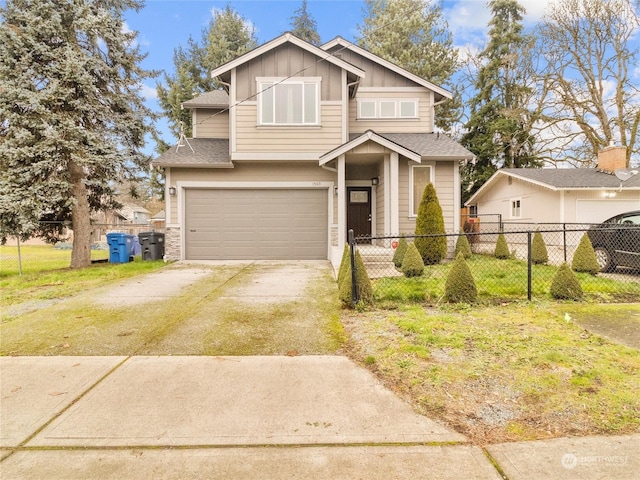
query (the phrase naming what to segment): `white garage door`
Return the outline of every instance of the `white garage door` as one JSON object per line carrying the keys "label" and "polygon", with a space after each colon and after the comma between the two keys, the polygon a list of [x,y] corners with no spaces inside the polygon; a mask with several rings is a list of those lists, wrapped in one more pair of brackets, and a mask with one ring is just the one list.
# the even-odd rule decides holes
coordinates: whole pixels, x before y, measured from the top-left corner
{"label": "white garage door", "polygon": [[185,259],[192,259],[326,259],[328,244],[327,190],[265,189],[186,189],[185,194]]}
{"label": "white garage door", "polygon": [[610,199],[608,200],[577,200],[576,211],[576,218],[578,223],[599,223],[618,214],[626,212],[640,209],[640,200],[620,200]]}

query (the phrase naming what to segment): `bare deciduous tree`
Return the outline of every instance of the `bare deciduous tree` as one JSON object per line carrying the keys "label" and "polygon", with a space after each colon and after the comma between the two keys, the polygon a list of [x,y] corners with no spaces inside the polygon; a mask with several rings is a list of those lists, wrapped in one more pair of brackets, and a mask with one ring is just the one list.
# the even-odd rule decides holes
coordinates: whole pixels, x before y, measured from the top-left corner
{"label": "bare deciduous tree", "polygon": [[545,150],[544,160],[553,163],[564,160],[575,166],[594,166],[598,151],[614,140],[627,147],[627,167],[634,155],[639,155],[638,130],[640,119],[640,91],[634,69],[638,63],[638,51],[631,48],[630,41],[640,27],[640,18],[632,0],[562,0],[552,5],[540,25],[539,46],[546,68],[540,75],[546,118],[540,125],[540,138]]}

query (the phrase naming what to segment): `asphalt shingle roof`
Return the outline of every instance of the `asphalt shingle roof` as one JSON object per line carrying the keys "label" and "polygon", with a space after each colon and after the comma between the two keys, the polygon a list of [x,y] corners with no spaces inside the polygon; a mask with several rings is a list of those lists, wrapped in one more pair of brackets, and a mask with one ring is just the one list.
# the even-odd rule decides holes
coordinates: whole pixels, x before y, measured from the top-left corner
{"label": "asphalt shingle roof", "polygon": [[[590,168],[562,169],[538,169],[521,168],[517,169],[503,169],[502,171],[507,174],[516,177],[544,184],[554,188],[572,189],[589,188],[620,188],[621,182],[615,175],[606,173]],[[623,188],[640,188],[640,174],[637,174],[622,183]]]}
{"label": "asphalt shingle roof", "polygon": [[[399,145],[418,154],[422,157],[452,157],[471,160],[474,156],[473,154],[457,142],[446,135],[435,133],[384,133],[374,132],[379,136]],[[363,134],[350,134],[350,140],[357,138]]]}
{"label": "asphalt shingle roof", "polygon": [[[229,153],[229,139],[201,138],[189,138],[187,143],[183,140],[181,146],[176,145],[172,147],[156,159],[152,161],[152,165],[157,166],[207,167],[222,168],[233,166]],[[193,147],[193,152],[189,146]]]}
{"label": "asphalt shingle roof", "polygon": [[213,90],[190,100],[183,102],[182,105],[186,108],[227,108],[229,105],[229,95],[223,90]]}

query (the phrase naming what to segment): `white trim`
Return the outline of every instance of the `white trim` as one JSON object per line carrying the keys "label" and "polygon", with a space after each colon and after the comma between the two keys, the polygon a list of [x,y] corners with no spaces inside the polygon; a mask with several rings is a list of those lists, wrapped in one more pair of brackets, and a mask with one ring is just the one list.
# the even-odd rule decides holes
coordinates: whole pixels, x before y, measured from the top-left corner
{"label": "white trim", "polygon": [[318,161],[322,152],[275,152],[271,153],[259,152],[235,152],[231,154],[231,161],[289,161],[293,160],[306,161]]}
{"label": "white trim", "polygon": [[347,83],[348,83],[347,74],[345,70],[341,70],[341,83],[342,81],[341,90],[341,105],[342,109],[341,113],[342,129],[342,143],[348,142],[349,138],[349,95]]}
{"label": "white trim", "polygon": [[171,168],[166,166],[165,171],[165,193],[164,191],[165,199],[165,210],[166,208],[165,216],[165,220],[167,224],[174,218],[172,218],[171,203],[172,203],[171,196],[169,193],[169,188],[171,185]]}
{"label": "white trim", "polygon": [[346,166],[345,155],[339,155],[337,162],[338,190],[338,212],[337,216],[338,230],[338,247],[341,249],[347,241],[346,234]]}
{"label": "white trim", "polygon": [[460,218],[460,214],[459,213],[462,205],[461,200],[461,195],[460,170],[461,166],[460,164],[456,165],[454,163],[453,167],[454,187],[454,213],[453,217],[454,221],[454,232],[461,232]]}
{"label": "white trim", "polygon": [[[565,191],[563,190],[561,191],[560,192],[560,222],[563,223],[565,222],[565,217],[566,213],[565,208],[566,210],[565,201]],[[577,213],[577,208],[576,211]]]}
{"label": "white trim", "polygon": [[400,234],[399,229],[399,156],[397,152],[392,152],[390,155],[390,176],[389,180],[391,188],[390,209],[390,224],[391,232],[386,232],[391,234],[395,233]]}
{"label": "white trim", "polygon": [[193,138],[197,138],[197,127],[198,123],[197,118],[197,109],[193,109],[192,112],[192,132],[191,137]]}
{"label": "white trim", "polygon": [[391,203],[391,193],[392,189],[390,179],[390,155],[385,155],[383,162],[384,188],[384,231],[385,235],[392,233],[391,230],[391,217],[390,213],[391,209],[390,207]]}
{"label": "white trim", "polygon": [[235,67],[231,72],[231,81],[229,89],[230,117],[230,155],[237,151],[237,108],[231,108],[236,105],[237,99],[236,89],[237,73]]}
{"label": "white trim", "polygon": [[[384,88],[380,87],[361,87],[357,90],[360,92],[369,93],[382,93],[386,94],[393,93],[424,93],[424,87],[388,87]],[[432,91],[428,93],[433,93]]]}
{"label": "white trim", "polygon": [[[419,113],[420,103],[418,98],[395,98],[391,97],[373,98],[365,97],[357,99],[357,107],[356,111],[357,115],[356,120],[370,121],[371,120],[415,120],[420,118]],[[401,108],[401,103],[414,103],[415,112],[415,116],[401,116],[400,112]],[[374,116],[363,116],[361,107],[362,103],[374,103]],[[394,103],[394,116],[383,116],[382,111],[382,103]]]}
{"label": "white trim", "polygon": [[178,222],[175,227],[180,227],[180,258],[184,261],[186,252],[186,233],[184,227],[186,212],[185,189],[248,189],[252,190],[269,189],[304,189],[327,190],[327,207],[328,211],[327,218],[327,259],[331,259],[331,229],[330,227],[333,222],[333,195],[335,183],[331,181],[277,182],[270,181],[264,182],[259,182],[245,181],[241,182],[221,181],[178,181],[175,186],[177,190],[176,194],[178,205]]}
{"label": "white trim", "polygon": [[339,58],[329,54],[324,50],[300,39],[287,32],[280,36],[258,47],[215,69],[211,73],[211,77],[214,78],[223,74],[234,68],[262,55],[267,52],[285,43],[291,43],[309,52],[314,54],[322,59],[339,67],[359,77],[364,78],[365,72],[359,68]]}
{"label": "white trim", "polygon": [[341,46],[387,68],[392,71],[401,75],[426,88],[430,89],[446,98],[450,99],[453,97],[452,93],[436,85],[431,83],[416,75],[382,58],[375,55],[340,37],[336,37],[336,38],[320,46],[320,48],[324,50],[328,50],[337,45]]}
{"label": "white trim", "polygon": [[414,195],[413,174],[414,168],[425,167],[430,167],[430,183],[436,187],[435,180],[435,170],[436,166],[435,162],[431,161],[427,161],[419,165],[408,164],[409,170],[409,183],[408,187],[409,195],[409,207],[408,218],[417,218],[417,213],[412,213],[416,210],[416,205],[414,205]]}

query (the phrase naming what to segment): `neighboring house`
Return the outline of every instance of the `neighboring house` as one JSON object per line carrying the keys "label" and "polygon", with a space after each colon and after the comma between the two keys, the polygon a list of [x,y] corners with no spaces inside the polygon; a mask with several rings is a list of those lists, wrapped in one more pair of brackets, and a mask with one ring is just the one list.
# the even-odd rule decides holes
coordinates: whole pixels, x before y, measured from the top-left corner
{"label": "neighboring house", "polygon": [[164,229],[165,227],[165,223],[166,217],[165,212],[166,211],[162,210],[151,216],[151,225],[152,223],[154,229]]}
{"label": "neighboring house", "polygon": [[150,224],[151,215],[150,211],[143,207],[130,203],[123,203],[123,207],[117,212],[125,219],[125,223],[140,224]]}
{"label": "neighboring house", "polygon": [[172,259],[328,259],[338,265],[349,228],[357,235],[380,235],[414,231],[418,205],[425,186],[430,182],[435,185],[444,214],[447,232],[459,231],[460,182],[459,165],[473,158],[471,153],[443,134],[434,133],[434,106],[451,98],[451,93],[338,37],[319,48],[287,33],[215,69],[212,74],[225,88],[182,103],[193,112],[193,138],[184,139],[152,163],[165,170],[166,179],[166,255]]}
{"label": "neighboring house", "polygon": [[640,209],[640,173],[631,175],[623,182],[615,175],[616,171],[625,167],[626,147],[610,146],[601,151],[598,156],[598,166],[594,168],[562,169],[533,169],[525,168],[503,169],[497,171],[464,205],[474,207],[482,222],[483,215],[492,214],[500,214],[504,223],[599,223],[619,213]]}

